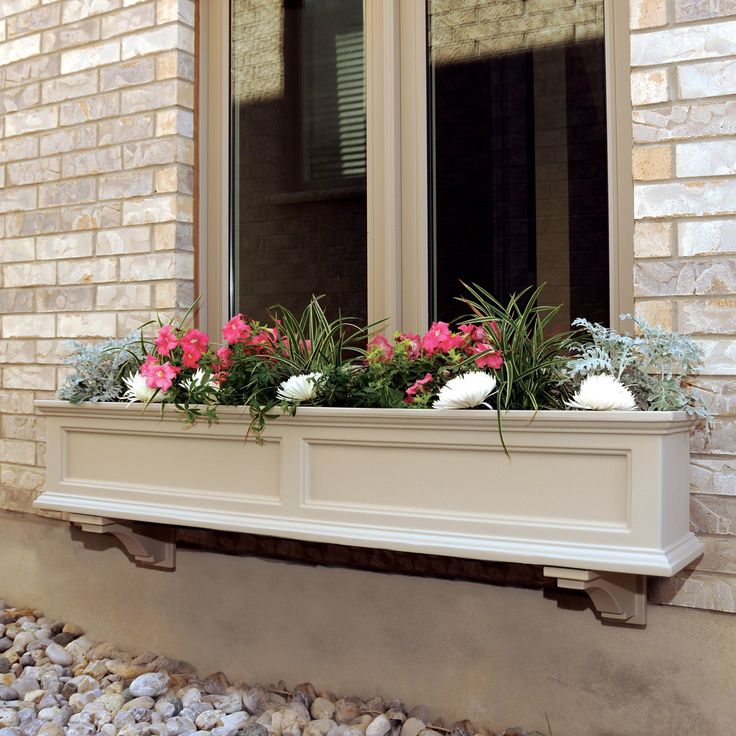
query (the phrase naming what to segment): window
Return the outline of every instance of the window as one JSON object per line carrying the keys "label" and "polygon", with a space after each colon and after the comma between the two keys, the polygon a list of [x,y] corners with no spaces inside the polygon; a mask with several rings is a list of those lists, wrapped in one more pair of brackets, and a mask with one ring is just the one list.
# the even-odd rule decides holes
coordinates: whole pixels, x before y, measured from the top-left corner
{"label": "window", "polygon": [[202,191],[207,201],[202,231],[208,254],[202,265],[202,281],[212,326],[234,310],[257,316],[275,302],[299,308],[312,293],[325,294],[328,309],[360,318],[392,317],[390,328],[423,329],[430,319],[452,319],[460,280],[479,282],[502,298],[533,283],[547,282],[545,302],[564,303],[559,328],[581,313],[604,322],[631,306],[632,219],[627,3],[598,0],[553,3],[534,0],[477,0],[461,7],[446,0],[219,0],[203,4],[203,81]]}

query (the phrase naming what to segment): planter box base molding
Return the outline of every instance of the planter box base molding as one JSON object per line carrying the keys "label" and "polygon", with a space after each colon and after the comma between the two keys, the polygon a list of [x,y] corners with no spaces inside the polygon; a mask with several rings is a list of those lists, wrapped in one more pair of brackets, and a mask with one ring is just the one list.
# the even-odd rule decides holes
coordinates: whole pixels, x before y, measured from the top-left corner
{"label": "planter box base molding", "polygon": [[[68,513],[88,528],[115,533],[138,561],[164,567],[173,565],[172,543],[157,534],[152,546],[130,531],[124,520],[251,533],[322,542],[547,566],[563,586],[587,590],[595,602],[613,597],[625,601],[609,608],[613,618],[640,620],[639,585],[607,574],[672,576],[702,553],[702,545],[689,530],[689,420],[684,413],[644,412],[508,412],[503,419],[504,436],[512,457],[503,454],[493,412],[481,411],[445,411],[301,408],[294,417],[282,416],[269,421],[261,445],[245,438],[248,417],[238,408],[221,408],[219,424],[183,428],[179,415],[169,406],[162,417],[158,408],[109,404],[72,405],[57,401],[38,401],[37,406],[47,418],[47,477],[37,507]],[[616,586],[634,592],[634,604],[613,591]]]}

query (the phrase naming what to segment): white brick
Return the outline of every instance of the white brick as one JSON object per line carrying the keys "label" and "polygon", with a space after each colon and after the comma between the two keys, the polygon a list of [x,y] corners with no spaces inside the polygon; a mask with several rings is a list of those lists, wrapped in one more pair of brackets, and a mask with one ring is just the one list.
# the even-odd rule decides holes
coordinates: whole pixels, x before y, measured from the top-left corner
{"label": "white brick", "polygon": [[[24,366],[20,367],[12,366],[7,366],[3,373],[3,386],[6,388],[40,390],[54,390],[56,387],[56,373],[55,369],[51,367],[33,366]],[[34,464],[33,460],[28,464]]]}
{"label": "white brick", "polygon": [[194,48],[194,42],[192,30],[179,25],[173,24],[158,29],[141,32],[124,37],[122,41],[122,58],[126,59],[160,51],[169,51],[173,49],[179,49],[193,54]]}
{"label": "white brick", "polygon": [[37,237],[37,258],[42,259],[76,258],[91,256],[93,251],[93,232],[81,232]]}
{"label": "white brick", "polygon": [[118,9],[121,4],[120,0],[64,0],[62,22],[66,24],[86,18],[90,16],[107,12]]}
{"label": "white brick", "polygon": [[98,87],[98,70],[92,70],[44,81],[42,85],[42,98],[44,103],[55,102],[96,94]]}
{"label": "white brick", "polygon": [[719,181],[709,181],[677,182],[662,184],[640,184],[635,187],[635,215],[637,219],[653,217],[690,216],[729,214],[736,214],[736,179]]}
{"label": "white brick", "polygon": [[632,104],[637,105],[651,104],[661,102],[666,102],[669,98],[669,90],[667,74],[667,70],[662,68],[654,69],[636,70],[631,73],[631,96]]}
{"label": "white brick", "polygon": [[736,94],[736,60],[727,60],[699,64],[695,64],[678,67],[678,81],[679,95],[682,99],[708,97]]}
{"label": "white brick", "polygon": [[14,62],[40,54],[41,48],[41,34],[35,34],[0,43],[0,67],[5,66]]}
{"label": "white brick", "polygon": [[679,252],[683,256],[688,256],[727,253],[736,253],[736,219],[728,220],[705,220],[681,222],[677,224]]}
{"label": "white brick", "polygon": [[67,74],[119,61],[120,57],[120,45],[118,40],[114,40],[77,49],[73,49],[62,53],[61,58],[61,74]]}
{"label": "white brick", "polygon": [[107,285],[98,287],[96,303],[97,307],[101,309],[146,309],[151,307],[151,286],[139,284],[127,284],[123,285]]}
{"label": "white brick", "polygon": [[35,315],[4,315],[2,321],[2,334],[4,338],[15,337],[55,337],[55,317],[52,315]]}
{"label": "white brick", "polygon": [[59,107],[55,105],[10,114],[5,117],[5,133],[6,137],[18,135],[26,135],[29,133],[40,130],[45,130],[57,127],[59,118]]}
{"label": "white brick", "polygon": [[0,262],[30,261],[34,260],[34,240],[31,236],[27,238],[11,239],[7,239],[0,241]]}
{"label": "white brick", "polygon": [[736,174],[736,140],[728,141],[703,141],[692,143],[684,143],[676,146],[676,173],[678,177],[696,177],[727,175]]}
{"label": "white brick", "polygon": [[654,32],[634,34],[631,39],[631,66],[653,65],[731,55],[736,54],[736,21],[725,22],[705,24],[698,26],[676,27]]}
{"label": "white brick", "polygon": [[135,200],[123,201],[123,225],[134,225],[164,222],[179,219],[182,211],[178,204],[176,195],[165,195],[161,196]]}
{"label": "white brick", "polygon": [[57,336],[62,337],[80,338],[103,337],[113,337],[116,333],[116,318],[114,313],[104,313],[93,312],[89,313],[69,314],[57,314]]}
{"label": "white brick", "polygon": [[151,231],[149,226],[138,226],[102,231],[98,233],[96,251],[98,255],[105,255],[128,254],[151,251]]}
{"label": "white brick", "polygon": [[120,260],[120,281],[143,281],[167,279],[189,279],[193,277],[193,258],[191,253],[178,254],[174,253],[160,253],[135,256],[123,256]]}
{"label": "white brick", "polygon": [[59,261],[58,266],[58,281],[59,285],[68,284],[81,284],[107,282],[115,281],[117,276],[117,263],[115,258],[100,258],[92,260]]}
{"label": "white brick", "polygon": [[57,153],[61,153],[74,150],[75,151],[95,147],[97,144],[97,132],[95,124],[70,128],[64,128],[58,131],[52,133],[42,134],[40,137],[40,152],[42,156],[46,156]]}
{"label": "white brick", "polygon": [[0,213],[19,211],[25,211],[35,209],[37,201],[37,193],[35,187],[25,187],[23,188],[11,188],[3,190],[0,196]]}

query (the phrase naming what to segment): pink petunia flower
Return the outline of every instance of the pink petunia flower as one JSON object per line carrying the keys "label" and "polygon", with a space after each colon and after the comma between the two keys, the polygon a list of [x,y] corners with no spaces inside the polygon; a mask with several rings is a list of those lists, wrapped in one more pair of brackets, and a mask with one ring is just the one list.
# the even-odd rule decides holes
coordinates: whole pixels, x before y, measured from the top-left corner
{"label": "pink petunia flower", "polygon": [[407,396],[412,397],[424,390],[424,386],[431,381],[433,377],[430,373],[426,373],[425,377],[416,381],[413,385],[409,387],[406,391]]}
{"label": "pink petunia flower", "polygon": [[229,344],[233,344],[242,339],[247,339],[251,332],[251,328],[244,320],[242,314],[238,314],[230,319],[222,328],[223,337]]}
{"label": "pink petunia flower", "polygon": [[465,336],[466,340],[469,340],[473,342],[482,342],[486,340],[487,336],[485,330],[481,327],[477,325],[467,324],[462,324],[458,326],[458,330]]}
{"label": "pink petunia flower", "polygon": [[147,374],[142,374],[146,376],[146,384],[151,388],[157,388],[165,392],[170,389],[176,376],[180,372],[180,368],[172,366],[168,361],[164,363],[156,366],[150,364]]}
{"label": "pink petunia flower", "polygon": [[226,369],[231,366],[232,356],[232,351],[228,346],[223,346],[216,351],[216,354],[219,360],[220,371]]}
{"label": "pink petunia flower", "polygon": [[201,358],[201,354],[193,352],[184,352],[182,356],[182,365],[187,368],[196,369],[200,368],[198,360]]}
{"label": "pink petunia flower", "polygon": [[198,361],[207,349],[209,338],[207,334],[195,329],[190,329],[181,339],[180,344],[185,355],[195,356],[192,359]]}
{"label": "pink petunia flower", "polygon": [[439,352],[447,353],[453,348],[460,347],[463,343],[463,336],[455,333],[450,330],[448,323],[444,322],[436,322],[431,325],[429,330],[422,339],[422,349],[429,355]]}
{"label": "pink petunia flower", "polygon": [[481,354],[487,351],[491,351],[475,359],[475,363],[481,368],[490,368],[497,371],[503,363],[502,355],[500,351],[494,350],[492,346],[486,343],[477,343],[474,347],[473,354]]}
{"label": "pink petunia flower", "polygon": [[399,342],[407,343],[407,357],[411,360],[417,359],[421,354],[422,341],[419,335],[411,333],[399,333],[397,340]]}
{"label": "pink petunia flower", "polygon": [[179,344],[179,340],[175,336],[173,328],[169,323],[161,327],[154,342],[158,353],[162,356],[169,356],[172,350],[176,348]]}
{"label": "pink petunia flower", "polygon": [[386,362],[390,361],[393,355],[394,348],[383,335],[376,335],[367,345],[370,360],[381,362]]}

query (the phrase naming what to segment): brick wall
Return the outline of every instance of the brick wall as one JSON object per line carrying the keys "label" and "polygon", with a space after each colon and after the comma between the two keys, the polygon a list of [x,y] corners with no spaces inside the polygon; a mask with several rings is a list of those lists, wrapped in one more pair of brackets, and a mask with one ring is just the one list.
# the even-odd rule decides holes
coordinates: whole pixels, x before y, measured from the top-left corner
{"label": "brick wall", "polygon": [[654,590],[656,599],[699,608],[736,611],[736,217],[736,32],[736,2],[729,0],[631,0],[631,20],[635,203],[635,293],[637,313],[650,320],[696,336],[706,353],[705,369],[697,381],[706,399],[718,415],[713,436],[707,444],[701,435],[694,438],[692,446],[693,460],[691,514],[692,525],[705,543],[706,554],[694,567]]}
{"label": "brick wall", "polygon": [[33,413],[33,398],[51,396],[57,385],[70,339],[86,339],[125,334],[157,310],[166,312],[191,302],[193,295],[193,217],[194,0],[1,0],[0,13],[0,509],[27,511],[43,479],[43,426]]}

